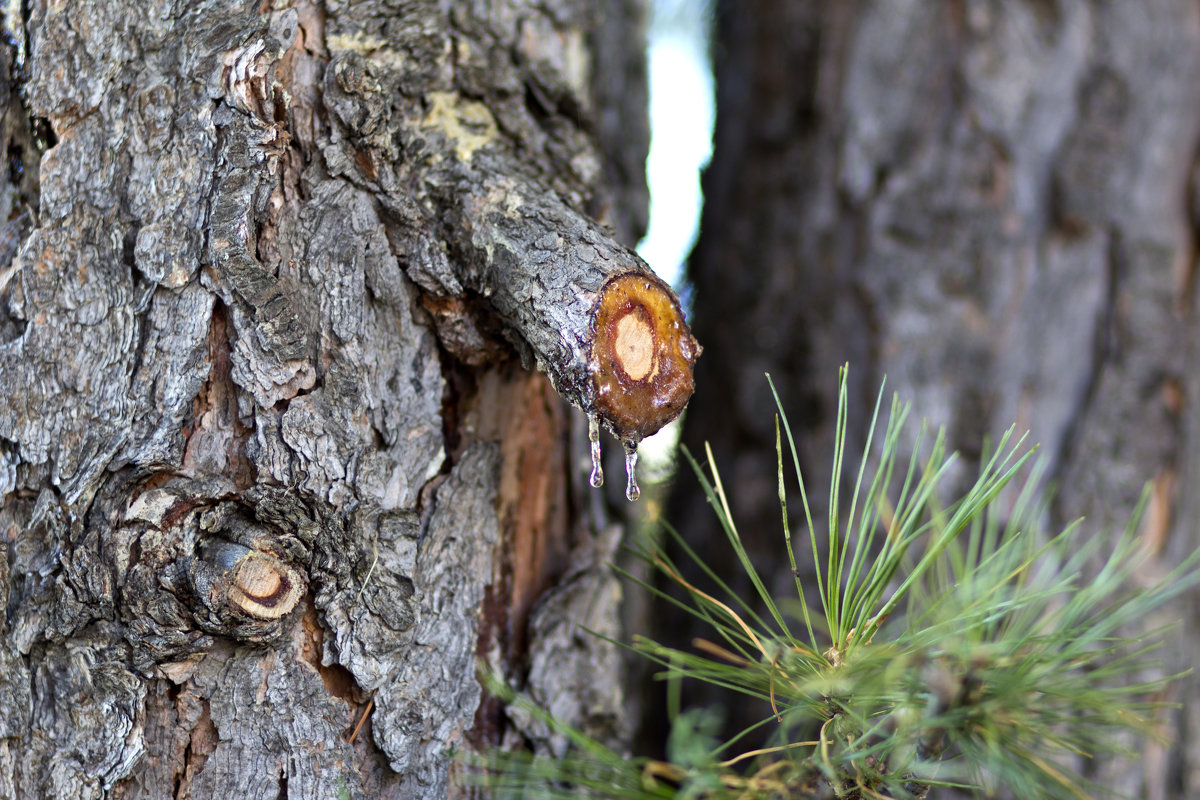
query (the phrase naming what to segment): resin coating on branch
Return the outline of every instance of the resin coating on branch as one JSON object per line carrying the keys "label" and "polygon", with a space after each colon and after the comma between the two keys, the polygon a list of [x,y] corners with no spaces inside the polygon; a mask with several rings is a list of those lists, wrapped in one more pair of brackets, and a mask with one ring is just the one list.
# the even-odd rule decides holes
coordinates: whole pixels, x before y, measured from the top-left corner
{"label": "resin coating on branch", "polygon": [[636,442],[655,432],[679,415],[692,395],[694,388],[692,369],[700,348],[684,321],[677,299],[668,286],[651,273],[634,272],[615,276],[604,285],[594,310],[590,369],[593,378],[596,413],[623,442]]}

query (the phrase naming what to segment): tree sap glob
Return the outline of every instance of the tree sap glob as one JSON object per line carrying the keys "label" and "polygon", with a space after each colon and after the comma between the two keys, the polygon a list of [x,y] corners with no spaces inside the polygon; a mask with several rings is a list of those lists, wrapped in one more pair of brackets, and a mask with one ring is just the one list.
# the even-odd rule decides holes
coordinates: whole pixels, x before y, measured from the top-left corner
{"label": "tree sap glob", "polygon": [[628,501],[633,502],[639,499],[641,491],[636,479],[637,448],[636,445],[625,445],[625,461],[627,480],[626,497]]}
{"label": "tree sap glob", "polygon": [[594,416],[588,416],[590,452],[592,465],[592,471],[590,477],[590,485],[594,488],[599,488],[603,486],[604,478],[599,437],[600,433],[599,419]]}
{"label": "tree sap glob", "polygon": [[[666,284],[649,272],[631,272],[614,276],[603,286],[594,310],[592,348],[589,364],[597,418],[620,440],[626,451],[627,498],[634,502],[640,495],[635,473],[638,443],[679,416],[694,391],[692,369],[701,349],[684,321],[677,298]],[[591,436],[593,461],[592,486],[601,486],[602,478],[599,465],[599,444],[597,436]],[[590,421],[590,433],[596,429],[595,421]]]}

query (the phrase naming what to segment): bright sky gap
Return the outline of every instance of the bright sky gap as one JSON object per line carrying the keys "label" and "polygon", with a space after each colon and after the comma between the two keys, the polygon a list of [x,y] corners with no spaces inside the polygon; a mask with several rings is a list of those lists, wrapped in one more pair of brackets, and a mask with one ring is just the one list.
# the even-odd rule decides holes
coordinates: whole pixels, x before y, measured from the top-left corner
{"label": "bright sky gap", "polygon": [[682,276],[682,268],[697,236],[702,200],[699,175],[710,158],[714,111],[712,73],[708,52],[706,4],[692,0],[657,0],[649,36],[648,63],[652,139],[646,168],[651,198],[649,228],[637,251],[659,275],[678,289]]}
{"label": "bright sky gap", "polygon": [[[656,0],[649,35],[647,58],[650,96],[651,143],[646,168],[651,199],[648,230],[637,251],[657,273],[679,291],[684,281],[683,268],[698,233],[702,200],[700,172],[711,156],[714,115],[713,80],[708,45],[709,12],[703,0]],[[646,477],[652,481],[664,478],[672,469],[672,455],[679,438],[679,420],[674,421],[657,434],[645,440],[640,447]]]}

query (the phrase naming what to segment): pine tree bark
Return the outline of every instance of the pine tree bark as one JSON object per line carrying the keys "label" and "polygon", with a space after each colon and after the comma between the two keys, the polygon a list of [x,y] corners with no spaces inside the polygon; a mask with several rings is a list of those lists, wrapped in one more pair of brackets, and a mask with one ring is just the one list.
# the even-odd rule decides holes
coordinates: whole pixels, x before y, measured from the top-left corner
{"label": "pine tree bark", "polygon": [[620,591],[603,564],[617,543],[599,496],[588,491],[586,425],[558,395],[594,413],[595,386],[567,384],[592,333],[582,320],[611,277],[648,272],[627,247],[644,227],[647,196],[640,166],[647,146],[641,1],[494,3],[153,0],[148,3],[45,0],[8,7],[13,43],[0,78],[9,179],[0,192],[0,440],[0,600],[0,796],[8,798],[445,797],[451,789],[450,751],[522,738],[552,752],[563,746],[553,733],[481,699],[476,659],[486,659],[526,692],[594,735],[619,741],[623,730],[619,659],[574,624],[613,634]]}
{"label": "pine tree bark", "polygon": [[[1143,530],[1155,556],[1146,570],[1158,574],[1200,546],[1200,506],[1192,487],[1200,474],[1200,393],[1195,294],[1200,121],[1200,8],[1185,0],[1157,0],[1132,4],[1070,0],[1035,2],[749,0],[716,4],[717,125],[700,240],[690,261],[696,333],[706,348],[683,438],[692,448],[711,442],[742,531],[766,571],[786,563],[780,552],[772,401],[761,374],[769,370],[791,410],[813,501],[826,497],[837,366],[849,361],[856,441],[882,378],[932,424],[946,426],[966,476],[977,463],[984,440],[1014,423],[1030,430],[1057,486],[1050,515],[1057,526],[1081,516],[1096,536],[1124,527],[1147,480],[1154,487]],[[1200,797],[1199,681],[1192,675],[1176,683],[1168,698],[1183,705],[1161,721],[1175,739],[1165,748],[1150,744],[1136,763],[1085,765],[1099,779],[1136,797]],[[681,480],[671,519],[715,565],[729,562],[705,503]],[[1165,612],[1185,623],[1172,640],[1167,669],[1187,669],[1199,659],[1194,595]]]}

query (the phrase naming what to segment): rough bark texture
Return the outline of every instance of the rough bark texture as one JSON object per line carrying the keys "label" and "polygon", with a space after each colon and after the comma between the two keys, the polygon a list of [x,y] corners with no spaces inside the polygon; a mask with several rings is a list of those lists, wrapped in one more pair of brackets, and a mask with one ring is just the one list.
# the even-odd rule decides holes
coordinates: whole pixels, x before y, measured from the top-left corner
{"label": "rough bark texture", "polygon": [[[619,592],[602,564],[616,542],[584,488],[586,441],[567,441],[568,415],[544,376],[519,369],[516,357],[530,353],[558,381],[548,339],[550,299],[527,319],[488,298],[534,292],[541,276],[598,286],[613,269],[644,269],[626,247],[644,226],[645,192],[639,165],[646,149],[640,3],[252,0],[157,0],[141,3],[42,0],[5,19],[15,41],[0,73],[9,174],[0,195],[0,407],[0,601],[0,796],[14,798],[445,797],[451,749],[521,736],[548,746],[546,733],[479,700],[477,655],[598,736],[618,733],[619,671],[586,672],[597,694],[571,699],[582,665],[614,658],[594,639],[576,637],[573,618],[601,630],[615,618]],[[571,255],[589,247],[609,255],[609,273]],[[492,258],[502,234],[515,269],[500,269]],[[571,578],[533,612],[548,588],[569,572]]]}
{"label": "rough bark texture", "polygon": [[[1200,474],[1200,422],[1195,283],[1200,129],[1200,10],[1189,0],[1015,2],[754,0],[718,4],[716,27],[718,110],[714,160],[705,177],[706,202],[700,243],[689,265],[695,290],[695,331],[706,347],[684,436],[691,446],[710,440],[741,525],[764,566],[783,563],[775,496],[773,407],[761,373],[770,370],[798,428],[811,499],[825,498],[837,365],[849,361],[857,438],[881,379],[936,425],[946,425],[967,474],[984,440],[1014,423],[1031,430],[1059,488],[1051,511],[1056,525],[1083,515],[1096,535],[1125,524],[1146,480],[1155,486],[1145,530],[1157,556],[1149,571],[1165,568],[1199,546],[1200,506],[1192,490]],[[1200,797],[1200,682],[1193,676],[1176,683],[1170,698],[1184,704],[1163,723],[1177,735],[1167,751],[1151,745],[1139,764],[1090,764],[1102,781],[1138,797]],[[718,564],[727,562],[708,509],[683,480],[672,520]],[[1170,611],[1186,621],[1167,666],[1184,669],[1197,661],[1195,596]]]}

